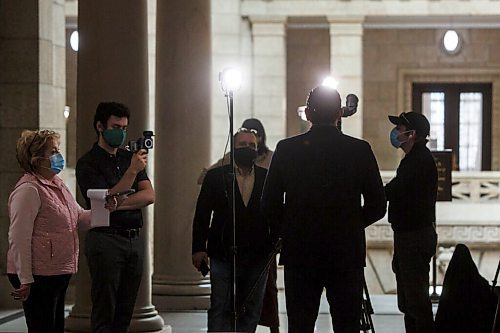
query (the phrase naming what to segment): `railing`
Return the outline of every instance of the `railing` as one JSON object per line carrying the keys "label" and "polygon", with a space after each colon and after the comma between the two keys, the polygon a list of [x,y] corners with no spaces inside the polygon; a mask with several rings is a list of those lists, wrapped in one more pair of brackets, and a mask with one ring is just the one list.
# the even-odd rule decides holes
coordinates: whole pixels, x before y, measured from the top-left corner
{"label": "railing", "polygon": [[[454,171],[452,174],[452,193],[453,201],[459,200],[457,201],[480,203],[487,203],[500,202],[500,172],[496,171],[470,172],[464,172]],[[395,175],[395,171],[381,171],[381,175],[384,183],[389,182]]]}
{"label": "railing", "polygon": [[[494,275],[500,251],[499,243],[500,237],[500,172],[492,171],[484,172],[452,172],[452,194],[453,200],[449,202],[438,202],[436,211],[438,240],[438,248],[436,253],[437,271],[437,284],[441,285],[442,281],[456,244],[463,243],[469,247],[480,272],[485,278],[490,279]],[[391,271],[393,232],[386,218],[366,228],[367,249],[367,266],[371,275],[367,277],[367,282],[374,293],[396,293],[396,282]],[[395,171],[381,171],[383,183],[389,182],[395,175]]]}

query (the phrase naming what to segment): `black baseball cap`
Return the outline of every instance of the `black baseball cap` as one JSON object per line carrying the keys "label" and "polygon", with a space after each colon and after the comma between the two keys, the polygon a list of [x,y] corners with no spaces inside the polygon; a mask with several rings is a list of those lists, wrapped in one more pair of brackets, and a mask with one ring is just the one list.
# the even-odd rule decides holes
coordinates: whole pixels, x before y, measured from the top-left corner
{"label": "black baseball cap", "polygon": [[388,116],[390,122],[396,125],[403,125],[409,130],[415,130],[417,135],[421,137],[426,138],[430,133],[430,124],[426,117],[423,114],[414,112],[404,112],[397,116]]}

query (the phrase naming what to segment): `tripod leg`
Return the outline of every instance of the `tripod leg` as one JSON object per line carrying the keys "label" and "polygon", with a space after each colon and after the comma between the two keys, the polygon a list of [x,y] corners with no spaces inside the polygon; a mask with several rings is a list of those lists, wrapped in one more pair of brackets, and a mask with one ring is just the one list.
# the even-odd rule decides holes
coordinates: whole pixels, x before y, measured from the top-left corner
{"label": "tripod leg", "polygon": [[367,310],[368,310],[366,307],[366,302],[363,298],[363,301],[361,309],[361,323],[360,328],[364,333],[368,333],[368,332],[372,326],[370,326],[370,315]]}
{"label": "tripod leg", "polygon": [[497,329],[499,317],[500,305],[500,295],[497,295],[497,305],[494,319],[491,333],[498,333],[499,330]]}
{"label": "tripod leg", "polygon": [[374,314],[373,308],[372,306],[370,297],[365,279],[363,279],[363,288],[365,296],[366,296],[366,300],[363,300],[363,302],[365,309],[366,316],[369,324],[369,327],[372,333],[375,333],[373,322],[371,315]]}

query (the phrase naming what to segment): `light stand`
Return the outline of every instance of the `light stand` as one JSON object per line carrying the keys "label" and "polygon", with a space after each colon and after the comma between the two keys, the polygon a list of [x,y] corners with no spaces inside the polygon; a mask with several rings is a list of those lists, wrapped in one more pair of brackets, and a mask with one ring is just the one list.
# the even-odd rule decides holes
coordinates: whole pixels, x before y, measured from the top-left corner
{"label": "light stand", "polygon": [[432,284],[432,289],[433,291],[430,296],[431,303],[439,303],[440,296],[437,292],[437,270],[436,255],[435,253],[432,259],[432,277],[433,275]]}
{"label": "light stand", "polygon": [[233,289],[231,294],[232,314],[231,312],[232,322],[232,331],[237,333],[237,328],[238,314],[236,302],[236,277],[237,273],[236,264],[237,253],[236,236],[236,210],[235,205],[236,183],[236,179],[234,157],[234,91],[239,89],[241,82],[241,73],[237,70],[233,68],[228,68],[219,73],[219,80],[221,84],[221,87],[228,101],[230,151],[230,159],[231,171],[229,175],[231,182],[231,195],[232,217],[232,225],[233,229],[232,236],[232,244],[231,253],[232,257],[231,268],[231,279],[230,283]]}

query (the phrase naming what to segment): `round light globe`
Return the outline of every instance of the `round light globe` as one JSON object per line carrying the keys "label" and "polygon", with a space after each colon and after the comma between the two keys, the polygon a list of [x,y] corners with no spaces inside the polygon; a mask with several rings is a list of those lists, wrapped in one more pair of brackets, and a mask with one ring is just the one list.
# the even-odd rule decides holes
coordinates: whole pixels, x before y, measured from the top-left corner
{"label": "round light globe", "polygon": [[443,45],[446,51],[449,53],[453,54],[458,52],[459,50],[460,42],[460,38],[458,34],[455,30],[448,30],[445,34],[443,40]]}
{"label": "round light globe", "polygon": [[72,32],[70,38],[70,44],[71,48],[75,51],[78,51],[79,42],[79,38],[78,31],[76,31],[76,30]]}

